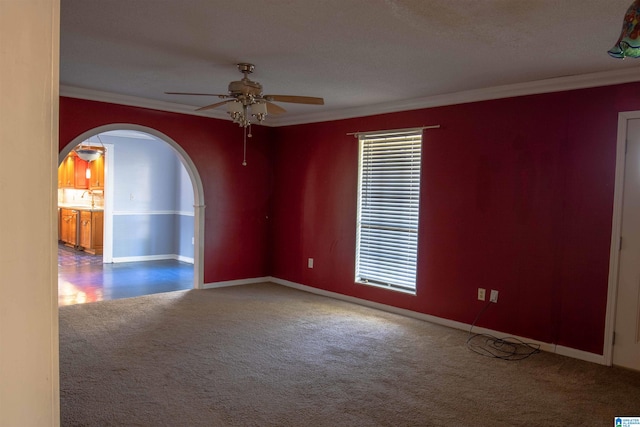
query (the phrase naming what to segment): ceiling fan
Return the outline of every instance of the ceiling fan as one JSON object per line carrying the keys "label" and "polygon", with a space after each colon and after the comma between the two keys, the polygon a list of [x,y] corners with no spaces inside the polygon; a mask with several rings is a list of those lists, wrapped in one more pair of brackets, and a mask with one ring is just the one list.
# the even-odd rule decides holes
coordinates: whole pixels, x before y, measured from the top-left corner
{"label": "ceiling fan", "polygon": [[227,94],[196,93],[180,92],[165,92],[165,94],[178,95],[209,96],[216,96],[226,100],[198,108],[196,111],[202,111],[217,108],[227,104],[227,110],[234,122],[245,128],[250,126],[252,117],[255,117],[260,124],[268,114],[277,115],[287,111],[272,101],[291,103],[318,105],[324,105],[324,98],[286,95],[264,95],[262,85],[249,79],[248,75],[254,71],[255,65],[248,63],[237,63],[237,68],[244,76],[241,80],[229,82]]}

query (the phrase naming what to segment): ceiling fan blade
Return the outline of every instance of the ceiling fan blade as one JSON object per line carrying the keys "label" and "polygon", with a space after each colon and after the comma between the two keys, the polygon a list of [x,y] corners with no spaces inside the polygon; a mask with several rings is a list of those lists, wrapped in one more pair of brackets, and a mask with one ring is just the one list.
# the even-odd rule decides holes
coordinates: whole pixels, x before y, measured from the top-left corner
{"label": "ceiling fan blade", "polygon": [[324,99],[322,98],[302,96],[280,95],[266,95],[263,97],[269,101],[275,101],[291,103],[307,104],[316,105],[324,105]]}
{"label": "ceiling fan blade", "polygon": [[267,109],[267,113],[270,115],[278,115],[286,112],[287,111],[283,108],[277,105],[270,102],[266,102]]}
{"label": "ceiling fan blade", "polygon": [[202,111],[207,110],[214,109],[225,104],[236,100],[232,99],[229,99],[231,100],[228,100],[212,104],[196,109],[195,111]]}
{"label": "ceiling fan blade", "polygon": [[164,92],[165,94],[176,95],[184,95],[203,96],[215,96],[223,98],[228,97],[228,95],[219,94],[203,93],[199,93],[179,92]]}

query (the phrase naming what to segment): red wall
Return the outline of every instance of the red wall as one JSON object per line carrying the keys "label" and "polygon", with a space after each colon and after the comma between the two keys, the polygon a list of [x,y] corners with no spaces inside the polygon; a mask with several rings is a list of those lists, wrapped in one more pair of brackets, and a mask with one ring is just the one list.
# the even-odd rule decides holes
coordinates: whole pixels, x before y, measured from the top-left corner
{"label": "red wall", "polygon": [[[618,111],[640,110],[640,83],[505,99],[276,129],[273,168],[275,176],[272,217],[271,273],[276,277],[339,293],[471,324],[484,303],[477,301],[477,287],[500,290],[499,303],[490,307],[479,321],[480,326],[602,355],[611,229]],[[424,133],[417,295],[409,295],[354,283],[358,143],[348,132],[414,127],[439,124],[442,128]],[[307,269],[308,257],[314,258],[314,269]]]}
{"label": "red wall", "polygon": [[[248,148],[248,167],[241,167],[242,143],[240,128],[225,121],[66,98],[60,100],[60,148],[87,130],[110,123],[132,123],[156,129],[179,143],[194,161],[203,181],[205,197],[205,283],[270,275],[314,287],[470,324],[484,304],[476,299],[477,287],[500,290],[499,302],[487,310],[479,322],[480,326],[599,354],[603,352],[603,342],[611,229],[618,111],[640,110],[640,84],[622,85],[458,105],[338,121],[269,129],[257,126]],[[358,141],[347,132],[413,127],[440,124],[441,129],[424,131],[417,296],[354,284]],[[314,257],[314,269],[307,269],[308,257]]]}
{"label": "red wall", "polygon": [[148,127],[164,133],[178,143],[184,149],[195,164],[203,182],[205,202],[205,233],[204,278],[205,283],[266,276],[270,273],[266,255],[268,248],[268,219],[271,182],[270,136],[271,129],[258,126],[253,127],[253,138],[248,140],[247,154],[248,166],[242,167],[242,131],[237,125],[221,120],[62,97],[60,101],[60,150],[80,134],[100,126],[116,123],[129,123]]}

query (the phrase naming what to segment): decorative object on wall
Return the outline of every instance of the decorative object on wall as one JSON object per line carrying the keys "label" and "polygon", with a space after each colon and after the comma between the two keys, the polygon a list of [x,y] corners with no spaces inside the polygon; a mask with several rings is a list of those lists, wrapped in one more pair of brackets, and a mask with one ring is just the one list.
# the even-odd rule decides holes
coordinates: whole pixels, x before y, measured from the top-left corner
{"label": "decorative object on wall", "polygon": [[195,111],[202,111],[216,108],[226,104],[228,113],[234,122],[244,129],[244,159],[242,164],[246,166],[246,136],[251,137],[251,130],[252,118],[256,119],[261,124],[268,114],[276,115],[284,113],[285,109],[273,103],[272,101],[314,105],[324,105],[324,98],[284,95],[263,95],[262,86],[259,82],[252,81],[247,76],[254,71],[255,65],[248,63],[237,63],[237,68],[244,76],[241,80],[229,82],[227,94],[194,93],[178,92],[165,92],[166,94],[177,95],[214,96],[227,100],[200,107]]}
{"label": "decorative object on wall", "polygon": [[638,24],[640,20],[640,0],[634,0],[626,12],[623,21],[622,30],[619,38],[614,47],[609,50],[608,53],[611,57],[623,59],[626,57],[631,57],[636,58],[640,57],[640,28]]}

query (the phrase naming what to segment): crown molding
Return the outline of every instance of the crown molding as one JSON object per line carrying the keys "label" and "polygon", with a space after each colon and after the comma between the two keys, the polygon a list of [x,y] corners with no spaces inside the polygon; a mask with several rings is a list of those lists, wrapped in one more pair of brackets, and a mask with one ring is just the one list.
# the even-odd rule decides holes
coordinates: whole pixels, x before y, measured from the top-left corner
{"label": "crown molding", "polygon": [[60,96],[123,105],[157,110],[192,115],[219,119],[226,120],[230,120],[228,115],[223,111],[210,110],[200,111],[195,111],[193,106],[156,100],[115,93],[64,85],[60,85]]}
{"label": "crown molding", "polygon": [[571,90],[613,85],[640,81],[640,67],[633,67],[620,70],[554,78],[522,83],[498,86],[399,101],[318,113],[311,113],[303,116],[279,117],[272,121],[272,126],[283,126],[345,119],[375,115],[474,102]]}
{"label": "crown molding", "polygon": [[[613,85],[640,81],[640,66],[620,70],[561,77],[534,81],[444,94],[386,103],[315,113],[274,117],[270,117],[262,125],[276,127],[330,121],[443,106],[514,97],[595,87]],[[228,115],[222,111],[209,110],[201,112],[194,111],[192,106],[88,89],[60,85],[60,96],[111,103],[226,120],[230,120]]]}

